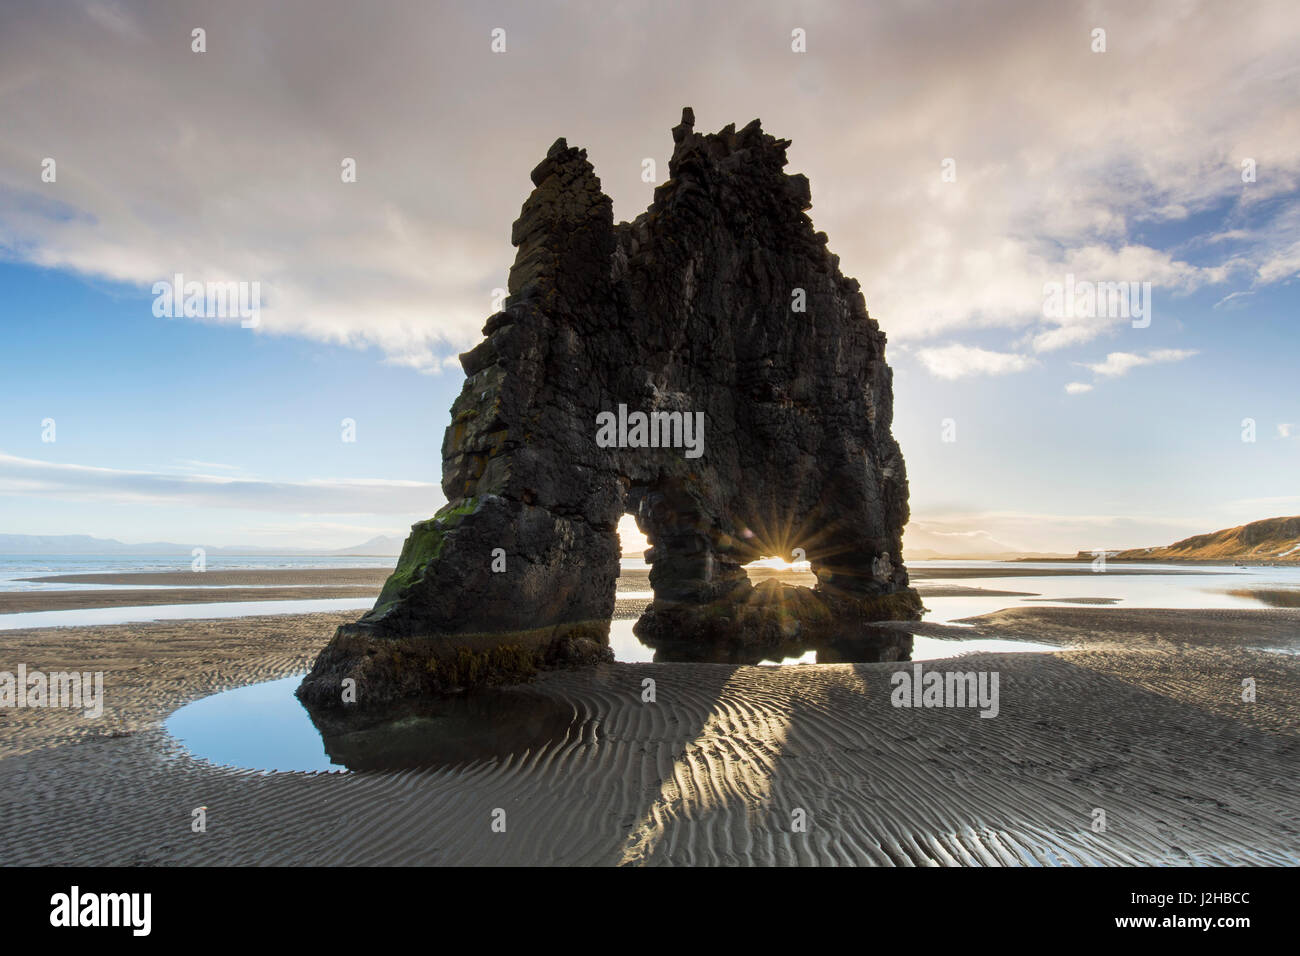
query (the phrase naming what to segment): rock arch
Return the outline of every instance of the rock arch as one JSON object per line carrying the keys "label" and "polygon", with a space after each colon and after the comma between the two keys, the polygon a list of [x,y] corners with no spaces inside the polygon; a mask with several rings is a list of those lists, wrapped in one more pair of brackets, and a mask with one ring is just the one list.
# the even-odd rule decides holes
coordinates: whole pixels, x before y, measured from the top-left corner
{"label": "rock arch", "polygon": [[[460,357],[467,377],[443,442],[443,490],[449,502],[434,518],[415,525],[374,609],[338,631],[298,691],[308,701],[335,703],[342,678],[356,678],[363,703],[523,677],[540,663],[599,659],[605,655],[619,562],[616,522],[629,510],[648,537],[654,600],[637,633],[691,640],[768,640],[797,631],[852,629],[869,621],[918,618],[920,606],[899,556],[907,509],[906,466],[891,432],[892,387],[883,334],[868,314],[857,281],[845,277],[806,213],[811,206],[808,180],[785,172],[787,142],[764,133],[758,122],[699,135],[689,107],[674,130],[670,174],[643,215],[618,225],[585,152],[558,139],[531,174],[534,188],[512,230],[517,253],[503,310],[487,319],[484,342]],[[703,453],[693,458],[685,447],[603,447],[597,440],[597,415],[621,411],[703,415]],[[750,586],[741,564],[795,545],[805,550],[819,582],[815,590]]]}

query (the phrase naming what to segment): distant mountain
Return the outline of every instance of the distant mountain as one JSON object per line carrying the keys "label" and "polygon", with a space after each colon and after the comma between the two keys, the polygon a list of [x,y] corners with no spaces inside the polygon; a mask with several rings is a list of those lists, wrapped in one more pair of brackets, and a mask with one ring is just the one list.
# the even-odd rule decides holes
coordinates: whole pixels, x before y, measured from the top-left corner
{"label": "distant mountain", "polygon": [[403,537],[385,536],[380,535],[373,538],[359,545],[333,551],[327,553],[339,555],[374,556],[399,556],[405,540]]}
{"label": "distant mountain", "polygon": [[23,555],[88,554],[159,555],[190,555],[194,547],[202,547],[210,555],[322,555],[399,556],[404,539],[400,537],[378,536],[358,545],[341,549],[273,548],[258,546],[236,546],[218,547],[199,544],[180,544],[172,542],[156,542],[129,544],[113,539],[98,538],[86,535],[26,535],[0,534],[0,554]]}
{"label": "distant mountain", "polygon": [[0,534],[0,553],[11,554],[189,554],[194,546],[158,542],[129,545],[115,539],[105,539],[84,535],[26,535]]}
{"label": "distant mountain", "polygon": [[1054,552],[1026,552],[1016,551],[994,552],[970,552],[948,553],[927,549],[912,549],[904,547],[904,561],[957,560],[1011,561],[1030,561],[1072,559],[1070,555]]}
{"label": "distant mountain", "polygon": [[[1243,561],[1288,564],[1300,564],[1300,515],[1259,520],[1245,525],[1187,538],[1167,546],[1131,549],[1107,553],[1110,560],[1189,561]],[[1079,552],[1080,559],[1091,559],[1094,552]]]}
{"label": "distant mountain", "polygon": [[926,527],[924,522],[913,522],[906,526],[903,536],[903,561],[926,560],[1039,560],[1067,558],[1069,554],[1062,554],[1020,551],[984,531],[962,532],[939,531]]}

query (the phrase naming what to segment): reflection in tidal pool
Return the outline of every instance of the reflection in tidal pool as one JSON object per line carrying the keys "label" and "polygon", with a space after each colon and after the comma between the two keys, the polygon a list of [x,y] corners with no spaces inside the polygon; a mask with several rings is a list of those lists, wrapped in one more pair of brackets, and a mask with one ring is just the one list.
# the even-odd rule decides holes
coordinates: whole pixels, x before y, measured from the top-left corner
{"label": "reflection in tidal pool", "polygon": [[[215,764],[271,771],[325,771],[447,767],[517,757],[592,735],[593,721],[576,706],[524,687],[488,689],[400,705],[382,711],[353,709],[310,713],[293,694],[301,680],[300,675],[217,693],[180,708],[166,720],[165,729],[195,756]],[[795,638],[779,646],[759,648],[736,644],[714,645],[687,640],[649,647],[634,634],[635,620],[611,621],[610,642],[617,660],[627,662],[723,663],[731,665],[876,662],[935,660],[976,652],[1042,652],[1062,649],[1041,643],[989,639],[945,640],[916,636],[900,627],[859,626],[812,644]]]}
{"label": "reflection in tidal pool", "polygon": [[903,628],[860,626],[855,633],[834,640],[811,643],[794,640],[775,648],[726,645],[707,645],[689,641],[654,648],[642,642],[634,632],[635,620],[616,620],[611,623],[610,642],[617,661],[633,663],[652,662],[705,662],[771,666],[822,663],[860,663],[935,660],[975,653],[1055,652],[1065,648],[1057,645],[1018,640],[984,639],[955,640],[914,636]]}
{"label": "reflection in tidal pool", "polygon": [[1056,652],[1067,649],[1063,646],[1020,640],[984,639],[958,640],[939,639],[915,636],[911,661],[927,661],[958,657],[975,653],[1035,653]]}
{"label": "reflection in tidal pool", "polygon": [[324,771],[446,767],[522,755],[587,732],[591,722],[572,705],[525,689],[492,689],[410,704],[382,712],[358,711],[311,715],[294,695],[302,675],[218,693],[180,708],[165,723],[166,730],[194,756],[216,764],[272,771]]}

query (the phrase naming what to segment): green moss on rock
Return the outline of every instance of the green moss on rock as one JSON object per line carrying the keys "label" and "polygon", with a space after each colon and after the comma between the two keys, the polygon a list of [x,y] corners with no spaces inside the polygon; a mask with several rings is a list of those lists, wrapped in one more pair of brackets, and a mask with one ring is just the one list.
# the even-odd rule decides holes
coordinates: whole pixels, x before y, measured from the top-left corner
{"label": "green moss on rock", "polygon": [[422,581],[430,565],[440,557],[447,534],[478,506],[479,499],[467,498],[446,504],[433,518],[415,524],[406,540],[394,571],[387,580],[371,614],[379,613],[395,602],[412,586]]}

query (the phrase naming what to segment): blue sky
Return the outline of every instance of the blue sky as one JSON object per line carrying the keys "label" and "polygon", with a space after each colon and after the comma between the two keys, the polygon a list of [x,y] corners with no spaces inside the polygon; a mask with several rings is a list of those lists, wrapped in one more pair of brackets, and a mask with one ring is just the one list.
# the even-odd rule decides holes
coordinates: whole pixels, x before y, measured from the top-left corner
{"label": "blue sky", "polygon": [[[131,493],[76,486],[70,491],[0,493],[0,526],[8,533],[89,533],[128,540],[342,546],[382,533],[396,533],[440,506],[440,446],[450,407],[463,379],[455,368],[432,375],[388,364],[377,350],[334,345],[220,324],[152,316],[150,292],[12,262],[0,267],[0,296],[8,305],[0,367],[0,454],[36,461],[180,477],[205,475],[251,482],[246,506],[234,495],[214,503],[150,494],[146,479]],[[1300,441],[1282,436],[1277,426],[1300,420],[1300,395],[1294,387],[1297,286],[1293,284],[1259,292],[1231,310],[1212,307],[1228,293],[1214,289],[1165,305],[1157,289],[1152,327],[1120,330],[1114,338],[1012,375],[945,380],[930,374],[910,350],[890,350],[896,377],[896,431],[909,463],[914,515],[939,530],[966,534],[971,516],[984,513],[1014,547],[1069,547],[1061,530],[1077,529],[1079,548],[1164,540],[1160,526],[1205,528],[1296,510],[1294,475],[1300,474]],[[348,513],[347,486],[337,488],[329,511],[299,512],[274,504],[276,484],[369,479],[422,482],[392,504],[426,502],[423,510]],[[1117,351],[1142,352],[1166,347],[1198,352],[1180,363],[1148,366],[1107,381],[1078,366]],[[1038,543],[1032,524],[1051,515],[1053,540]],[[1003,332],[966,337],[975,346],[1000,347]],[[1067,395],[1062,383],[1097,380],[1092,393]],[[1243,443],[1241,421],[1257,420],[1257,442]],[[342,419],[357,422],[355,443],[342,442]],[[42,442],[46,417],[56,422],[55,442]],[[956,441],[942,441],[946,418],[956,422]]]}
{"label": "blue sky", "polygon": [[[914,518],[938,530],[964,533],[981,529],[1018,547],[1069,550],[1068,540],[1082,549],[1148,544],[1300,510],[1299,391],[1287,385],[1297,370],[1296,321],[1300,290],[1293,284],[1253,294],[1233,310],[1213,308],[1229,292],[1215,288],[1177,301],[1155,291],[1156,314],[1150,329],[1120,329],[1113,337],[1063,355],[1046,356],[1040,365],[1012,375],[946,381],[924,373],[913,356],[893,354],[896,380],[896,428],[908,462]],[[1139,367],[1120,377],[1098,376],[1075,363],[1097,364],[1115,350],[1136,355],[1163,348],[1197,353],[1180,362]],[[950,416],[957,422],[957,441],[942,443],[940,421]],[[1062,387],[1070,380],[1096,384],[1091,392],[1070,396]],[[1256,442],[1243,442],[1242,420],[1256,421]],[[992,349],[1006,336],[986,333]]]}
{"label": "blue sky", "polygon": [[[59,8],[19,1],[0,18],[0,440],[0,533],[86,533],[130,541],[340,547],[404,529],[440,506],[440,443],[462,376],[453,356],[474,344],[513,258],[508,231],[530,186],[526,175],[557,135],[586,147],[621,220],[635,216],[651,198],[643,160],[665,167],[681,105],[693,104],[701,130],[762,116],[766,130],[792,139],[790,171],[810,176],[816,222],[891,340],[897,434],[908,463],[912,497],[911,549],[1060,551],[1153,544],[1300,509],[1300,392],[1296,388],[1300,255],[1300,16],[1289,3],[1186,4],[1177,12],[1131,4],[962,6],[752,3],[741,21],[718,6],[630,3],[617,14],[579,3],[542,14],[532,4],[386,5],[383,18],[328,4],[229,5],[83,0]],[[154,317],[151,284],[178,271],[202,280],[259,282],[264,291],[263,323]],[[1152,282],[1154,318],[1146,329],[1108,314],[1059,319],[1044,312],[1043,287],[1070,274],[1089,282]],[[506,54],[489,51],[489,31],[501,25],[510,37]],[[358,182],[341,183],[341,158],[357,159]],[[806,30],[807,53],[790,50],[791,28]],[[341,441],[341,419],[355,419],[357,442]],[[207,50],[190,48],[194,25],[207,29]],[[57,181],[41,181],[44,159],[57,160]],[[1107,50],[1091,49],[1095,28],[1107,29]],[[44,419],[55,419],[56,442],[41,441]],[[1242,442],[1244,418],[1255,420],[1256,441]]]}
{"label": "blue sky", "polygon": [[[343,546],[383,533],[398,533],[440,506],[440,445],[447,409],[460,387],[458,375],[431,376],[386,364],[373,349],[356,349],[207,322],[153,317],[151,292],[46,269],[11,263],[0,267],[0,291],[6,302],[0,393],[6,413],[0,420],[0,454],[57,465],[78,465],[138,473],[129,487],[96,491],[93,483],[33,494],[24,489],[0,496],[0,528],[11,534],[87,533],[126,540]],[[151,494],[149,482],[158,475],[205,476],[249,482],[247,495],[227,494],[216,505],[179,494]],[[410,480],[426,487],[405,490],[384,513],[349,513],[350,492],[341,480]],[[330,482],[330,509],[300,514],[277,503],[277,483]],[[356,442],[342,441],[344,418],[356,421]],[[55,442],[43,442],[47,417],[55,420]]]}

